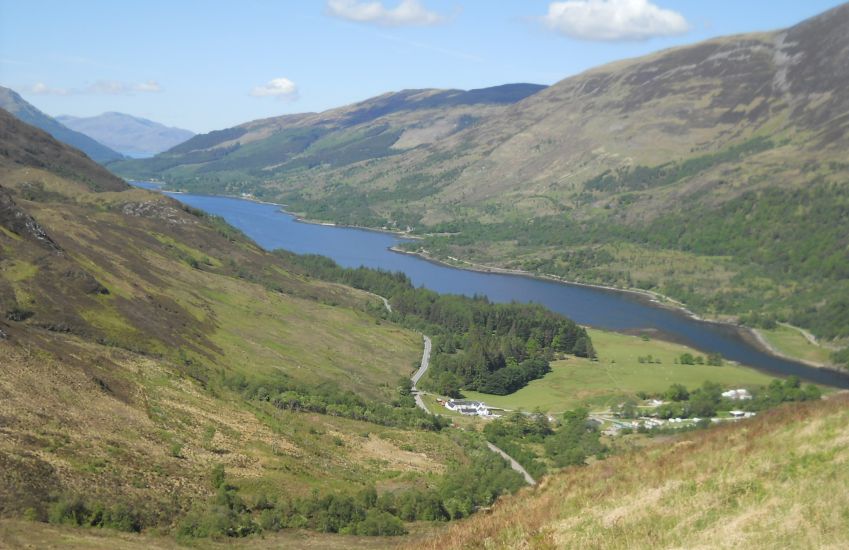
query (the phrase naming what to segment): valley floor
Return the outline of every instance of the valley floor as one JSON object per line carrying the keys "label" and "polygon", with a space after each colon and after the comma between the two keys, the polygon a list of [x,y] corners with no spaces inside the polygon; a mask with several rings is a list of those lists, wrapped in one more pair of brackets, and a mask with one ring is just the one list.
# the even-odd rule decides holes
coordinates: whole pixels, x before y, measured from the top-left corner
{"label": "valley floor", "polygon": [[590,329],[589,333],[597,349],[598,357],[596,361],[572,356],[552,363],[552,371],[540,379],[532,381],[522,389],[505,396],[496,396],[474,392],[463,392],[466,397],[473,400],[482,400],[495,407],[511,410],[533,411],[536,407],[547,412],[558,414],[579,406],[589,407],[594,410],[616,405],[642,391],[650,394],[663,392],[673,383],[683,384],[689,388],[695,388],[707,380],[729,387],[744,387],[768,384],[773,377],[750,368],[727,362],[722,366],[676,364],[677,358],[684,353],[699,354],[696,350],[679,344],[617,333]]}

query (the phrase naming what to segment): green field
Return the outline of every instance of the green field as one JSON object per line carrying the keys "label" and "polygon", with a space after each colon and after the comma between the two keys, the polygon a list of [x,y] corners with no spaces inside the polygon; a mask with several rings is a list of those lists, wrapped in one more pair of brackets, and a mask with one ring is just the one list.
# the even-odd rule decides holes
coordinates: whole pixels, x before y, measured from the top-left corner
{"label": "green field", "polygon": [[[589,330],[598,354],[598,361],[572,357],[552,363],[552,372],[541,379],[532,381],[524,388],[508,396],[497,396],[475,392],[465,392],[466,398],[484,401],[492,406],[508,409],[532,410],[538,407],[544,411],[557,413],[582,405],[598,408],[616,404],[640,391],[650,393],[663,391],[673,383],[682,383],[690,389],[700,385],[707,379],[730,387],[761,385],[769,383],[771,377],[753,369],[729,363],[719,366],[675,364],[675,359],[684,353],[700,354],[685,346],[655,339],[646,341],[639,337],[596,330]],[[661,363],[640,363],[638,359],[650,355]]]}
{"label": "green field", "polygon": [[823,364],[827,364],[831,363],[831,350],[824,347],[812,343],[806,339],[802,332],[795,328],[784,325],[779,325],[773,329],[758,329],[762,336],[772,345],[782,353],[788,356],[815,363]]}

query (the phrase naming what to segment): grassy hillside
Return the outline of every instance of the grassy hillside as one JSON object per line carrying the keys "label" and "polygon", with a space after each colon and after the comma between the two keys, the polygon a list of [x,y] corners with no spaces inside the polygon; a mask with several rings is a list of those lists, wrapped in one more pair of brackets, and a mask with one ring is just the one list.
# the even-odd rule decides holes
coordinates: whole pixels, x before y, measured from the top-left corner
{"label": "grassy hillside", "polygon": [[[121,533],[110,530],[96,530],[44,524],[34,524],[29,521],[0,519],[0,539],[10,548],[28,548],[98,550],[169,550],[191,548],[200,548],[218,550],[233,548],[266,549],[270,547],[315,550],[383,549],[397,547],[397,541],[383,537],[364,537],[352,535],[339,535],[304,531],[288,532],[245,539],[204,540],[194,545],[189,541],[175,541],[172,537],[151,533]],[[431,534],[428,530],[409,535],[410,540],[422,540]]]}
{"label": "grassy hillside", "polygon": [[[628,451],[585,466],[570,467],[545,478],[539,486],[500,499],[490,511],[438,530],[418,530],[400,545],[409,548],[681,548],[736,548],[740,547],[839,548],[847,545],[846,515],[849,505],[845,492],[822,488],[841,488],[847,483],[845,468],[849,400],[843,393],[824,401],[782,406],[743,422],[648,441]],[[13,546],[36,544],[40,547],[97,548],[176,548],[175,540],[152,533],[122,534],[108,530],[88,530],[20,521],[0,520],[0,538]],[[204,547],[227,547],[372,548],[395,547],[399,541],[372,537],[331,536],[302,531],[288,531],[235,541],[204,541]]]}
{"label": "grassy hillside", "polygon": [[409,548],[709,548],[759,547],[764,548],[840,548],[849,543],[849,534],[845,527],[849,499],[844,491],[830,489],[844,487],[849,480],[842,464],[849,456],[846,440],[849,435],[849,401],[843,393],[823,402],[781,407],[746,422],[688,434],[583,467],[570,468],[546,478],[539,487],[499,501],[491,514],[476,516]]}
{"label": "grassy hillside", "polygon": [[[298,274],[281,255],[268,254],[222,221],[184,207],[162,195],[128,187],[80,154],[0,111],[0,337],[0,413],[4,435],[0,443],[0,516],[132,530],[155,527],[187,537],[280,529],[280,525],[263,523],[275,507],[296,526],[331,532],[352,524],[353,532],[378,530],[382,522],[402,530],[401,520],[376,513],[370,494],[379,494],[383,500],[433,498],[453,482],[469,468],[485,465],[491,475],[484,501],[522,482],[518,476],[486,450],[476,438],[439,430],[441,423],[417,409],[398,381],[410,375],[421,354],[421,335],[379,318],[384,305],[372,294]],[[353,515],[335,524],[322,523],[334,498],[351,507],[355,496],[366,499]],[[404,518],[417,519],[415,507]]]}

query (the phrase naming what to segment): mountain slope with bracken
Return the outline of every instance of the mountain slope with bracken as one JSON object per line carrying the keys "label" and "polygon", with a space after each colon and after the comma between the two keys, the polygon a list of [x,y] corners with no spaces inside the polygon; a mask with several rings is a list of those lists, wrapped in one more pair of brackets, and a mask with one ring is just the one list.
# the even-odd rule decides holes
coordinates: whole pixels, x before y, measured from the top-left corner
{"label": "mountain slope with bracken", "polygon": [[[442,475],[449,460],[465,459],[467,450],[462,440],[426,427],[429,418],[412,405],[399,405],[396,381],[410,373],[421,352],[421,336],[389,322],[375,322],[384,305],[377,297],[348,287],[316,281],[289,266],[285,257],[263,251],[233,228],[162,195],[130,187],[75,150],[0,110],[0,362],[3,372],[0,388],[0,516],[83,525],[106,525],[125,530],[155,527],[173,530],[189,515],[187,531],[232,533],[248,509],[259,515],[267,496],[290,498],[387,485],[394,491],[427,486]],[[209,483],[212,471],[226,480],[227,506],[222,511],[209,501],[224,481]],[[285,391],[304,401],[302,407],[281,408],[271,401]],[[365,540],[344,536],[332,544],[359,545]],[[294,535],[305,545],[321,535]],[[332,415],[314,404],[329,403]]]}
{"label": "mountain slope with bracken", "polygon": [[544,86],[529,84],[511,84],[469,91],[429,89],[409,90],[384,94],[359,103],[319,113],[296,114],[254,121],[234,127],[197,136],[151,159],[136,160],[115,164],[113,170],[128,177],[159,179],[186,188],[198,185],[206,191],[230,194],[249,192],[264,197],[263,182],[284,178],[299,181],[316,177],[333,179],[335,174],[357,169],[358,164],[403,156],[405,152],[422,148],[504,111],[506,107],[542,90]]}

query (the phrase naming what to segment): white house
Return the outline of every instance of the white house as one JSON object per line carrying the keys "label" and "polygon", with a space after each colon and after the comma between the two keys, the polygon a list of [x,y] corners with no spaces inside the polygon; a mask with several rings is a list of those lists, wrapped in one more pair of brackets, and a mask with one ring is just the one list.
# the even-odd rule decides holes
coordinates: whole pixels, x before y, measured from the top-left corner
{"label": "white house", "polygon": [[466,415],[490,416],[490,412],[489,409],[485,403],[476,401],[460,400],[451,399],[443,404],[448,409]]}
{"label": "white house", "polygon": [[752,396],[748,390],[744,389],[733,389],[722,393],[722,397],[724,397],[733,400],[748,400],[752,399]]}

